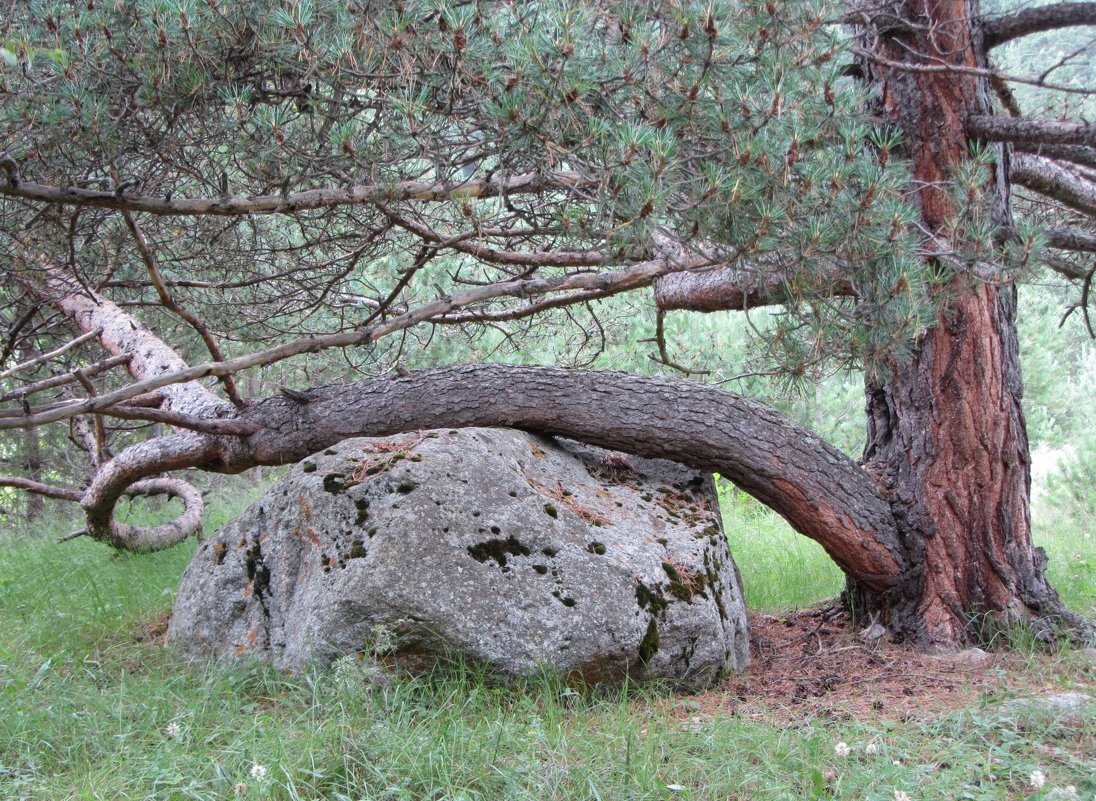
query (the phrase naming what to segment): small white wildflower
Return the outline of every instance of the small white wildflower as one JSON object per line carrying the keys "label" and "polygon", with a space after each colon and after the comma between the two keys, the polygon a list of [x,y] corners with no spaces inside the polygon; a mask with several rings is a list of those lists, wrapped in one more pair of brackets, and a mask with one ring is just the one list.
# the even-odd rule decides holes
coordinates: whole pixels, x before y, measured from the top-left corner
{"label": "small white wildflower", "polygon": [[1040,770],[1036,768],[1029,776],[1029,784],[1036,789],[1041,788],[1046,782],[1046,775]]}
{"label": "small white wildflower", "polygon": [[834,747],[834,753],[839,757],[846,757],[850,754],[851,750],[850,746],[844,742],[838,742]]}
{"label": "small white wildflower", "polygon": [[874,742],[870,742],[865,745],[864,750],[866,754],[871,755],[875,755],[879,753],[879,747],[878,743]]}
{"label": "small white wildflower", "polygon": [[253,779],[260,780],[264,779],[267,774],[267,769],[265,766],[258,764],[253,764],[250,770],[250,775]]}
{"label": "small white wildflower", "polygon": [[894,790],[894,801],[910,801],[910,796],[907,792],[900,790]]}
{"label": "small white wildflower", "polygon": [[182,726],[176,721],[172,721],[167,724],[164,730],[165,735],[170,738],[175,739],[179,738],[182,734]]}
{"label": "small white wildflower", "polygon": [[900,760],[892,760],[892,765],[898,767],[900,767],[902,764]]}

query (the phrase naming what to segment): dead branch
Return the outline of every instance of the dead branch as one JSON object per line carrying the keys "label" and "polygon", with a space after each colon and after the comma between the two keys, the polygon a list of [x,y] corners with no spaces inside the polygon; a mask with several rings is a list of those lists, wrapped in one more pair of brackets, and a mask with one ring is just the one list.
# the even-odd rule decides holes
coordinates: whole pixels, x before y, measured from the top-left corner
{"label": "dead branch", "polygon": [[83,490],[51,486],[46,484],[21,477],[15,476],[0,475],[0,486],[13,487],[36,494],[56,499],[79,502],[83,496]]}
{"label": "dead branch", "polygon": [[[198,333],[214,361],[225,361],[224,355],[208,327],[195,315],[180,305],[168,290],[158,266],[154,255],[142,230],[132,212],[124,210],[122,214],[131,232],[154,287],[163,305],[190,325]],[[246,404],[240,396],[232,374],[219,377],[228,398],[238,408],[243,408]]]}
{"label": "dead branch", "polygon": [[175,427],[217,436],[249,436],[262,429],[260,424],[244,420],[234,419],[209,419],[196,417],[176,412],[130,405],[117,405],[102,409],[100,414],[120,419],[139,420],[162,423]]}
{"label": "dead branch", "polygon": [[5,379],[19,372],[27,370],[62,355],[88,341],[96,338],[102,333],[101,329],[88,331],[56,349],[16,365],[0,373],[0,379]]}
{"label": "dead branch", "polygon": [[[76,371],[51,377],[22,387],[0,395],[0,402],[7,401],[18,398],[25,398],[36,393],[78,382]],[[130,354],[123,354],[97,362],[80,370],[85,377],[90,378],[119,366],[127,364],[130,358]]]}
{"label": "dead branch", "polygon": [[670,359],[666,343],[664,326],[665,310],[659,309],[656,314],[656,327],[655,340],[658,350],[658,357],[650,356],[650,358],[686,375],[705,375],[710,374],[711,370],[689,368],[679,364]]}
{"label": "dead branch", "polygon": [[545,175],[530,173],[503,180],[477,181],[456,184],[407,181],[392,185],[375,184],[354,186],[348,189],[318,189],[286,194],[215,198],[174,198],[137,195],[122,192],[95,190],[73,186],[59,187],[14,180],[0,183],[0,195],[53,204],[93,207],[170,216],[242,216],[262,214],[296,214],[305,210],[334,208],[339,206],[402,201],[424,201],[437,202],[462,198],[473,199],[594,187],[576,172],[560,171]]}

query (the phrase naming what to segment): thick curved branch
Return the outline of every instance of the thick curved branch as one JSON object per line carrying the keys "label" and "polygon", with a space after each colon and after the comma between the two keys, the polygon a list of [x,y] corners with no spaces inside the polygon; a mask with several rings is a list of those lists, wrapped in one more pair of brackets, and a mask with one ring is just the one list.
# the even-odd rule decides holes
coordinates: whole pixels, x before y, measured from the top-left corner
{"label": "thick curved branch", "polygon": [[1085,179],[1076,172],[1046,158],[1023,154],[1014,154],[1011,164],[1011,177],[1013,182],[1028,189],[1054,199],[1082,213],[1096,216],[1096,185]]}
{"label": "thick curved branch", "polygon": [[[170,546],[201,530],[204,503],[200,492],[185,481],[171,478],[155,478],[128,485],[122,493],[127,496],[145,496],[166,495],[180,499],[184,507],[183,513],[172,522],[156,527],[139,528],[117,521],[111,521],[104,539],[120,549],[143,552],[159,550]],[[51,486],[21,477],[0,475],[0,487],[7,486],[58,500],[79,502],[86,496],[83,490]],[[70,539],[88,532],[83,530],[64,539]]]}
{"label": "thick curved branch", "polygon": [[[253,466],[292,463],[345,439],[360,436],[384,436],[417,429],[477,426],[509,426],[578,439],[592,444],[649,457],[671,459],[705,471],[718,472],[785,516],[798,531],[817,540],[840,565],[855,572],[857,578],[882,591],[896,584],[908,568],[889,504],[879,495],[874,480],[847,457],[804,428],[767,406],[709,385],[611,372],[476,365],[415,372],[406,377],[315,388],[304,405],[280,396],[259,402],[243,419],[259,423],[263,429],[245,440],[181,433],[131,446],[102,468],[83,499],[91,531],[104,538],[110,526],[114,505],[130,484],[164,470],[192,467],[223,472],[238,472]],[[653,414],[652,409],[673,409],[672,415]]]}
{"label": "thick curved branch", "polygon": [[[140,551],[158,550],[176,543],[201,530],[203,505],[200,492],[182,480],[155,478],[161,473],[197,466],[212,470],[224,465],[225,456],[234,450],[233,442],[188,432],[156,438],[131,446],[101,466],[80,500],[87,516],[87,533],[94,538],[105,541],[120,549]],[[135,527],[114,519],[114,510],[118,500],[125,494],[167,494],[181,498],[185,510],[180,517],[168,523],[153,527]]]}
{"label": "thick curved branch", "polygon": [[0,181],[0,195],[51,204],[83,206],[148,213],[165,216],[241,216],[261,214],[295,214],[302,211],[372,203],[416,200],[436,202],[460,198],[486,198],[560,190],[572,191],[594,186],[575,172],[563,171],[543,175],[530,173],[506,179],[451,184],[410,181],[390,185],[376,184],[354,186],[348,189],[316,189],[282,195],[212,198],[177,198],[148,196],[72,187],[59,187],[32,183],[20,179],[11,167],[7,181]]}
{"label": "thick curved branch", "polygon": [[985,141],[1004,142],[1031,147],[1042,145],[1051,145],[1096,147],[1096,126],[1090,123],[1079,123],[1024,117],[1004,117],[993,115],[971,115],[968,120],[968,132],[971,137]]}
{"label": "thick curved branch", "polygon": [[983,24],[983,31],[985,47],[991,49],[1021,37],[1037,33],[1075,26],[1096,25],[1096,3],[1063,2],[1046,6],[1025,8],[1015,12],[987,20]]}
{"label": "thick curved branch", "polygon": [[165,495],[179,499],[183,505],[183,512],[172,521],[158,526],[137,527],[112,519],[103,539],[118,549],[136,552],[150,552],[165,549],[201,532],[204,509],[204,502],[200,491],[186,481],[170,478],[155,478],[129,485],[124,494],[131,496],[150,496]]}

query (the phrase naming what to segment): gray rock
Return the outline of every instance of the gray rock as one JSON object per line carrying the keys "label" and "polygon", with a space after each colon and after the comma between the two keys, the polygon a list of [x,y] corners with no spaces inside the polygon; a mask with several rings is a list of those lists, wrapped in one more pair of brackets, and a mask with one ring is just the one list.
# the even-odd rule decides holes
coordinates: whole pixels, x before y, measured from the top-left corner
{"label": "gray rock", "polygon": [[885,627],[875,621],[872,625],[862,630],[859,634],[860,639],[866,642],[871,642],[879,639],[886,635],[887,631]]}
{"label": "gray rock", "polygon": [[578,444],[502,429],[465,429],[373,440],[349,440],[301,462],[246,513],[201,544],[183,578],[168,632],[169,641],[191,653],[230,657],[257,655],[293,671],[312,659],[326,664],[342,655],[360,652],[415,671],[430,666],[442,655],[459,655],[509,675],[527,675],[545,667],[590,682],[661,678],[691,689],[703,687],[748,664],[748,631],[739,578],[723,533],[711,478],[669,462],[626,457]]}
{"label": "gray rock", "polygon": [[1096,709],[1096,698],[1082,693],[1068,692],[1040,697],[1016,699],[1003,704],[1001,708],[1002,717],[1020,724],[1033,723],[1041,724],[1050,723],[1062,723],[1067,724],[1078,723],[1089,718]]}
{"label": "gray rock", "polygon": [[952,657],[952,661],[962,666],[973,668],[981,667],[987,665],[992,659],[991,655],[982,649],[977,647],[973,647],[958,652]]}

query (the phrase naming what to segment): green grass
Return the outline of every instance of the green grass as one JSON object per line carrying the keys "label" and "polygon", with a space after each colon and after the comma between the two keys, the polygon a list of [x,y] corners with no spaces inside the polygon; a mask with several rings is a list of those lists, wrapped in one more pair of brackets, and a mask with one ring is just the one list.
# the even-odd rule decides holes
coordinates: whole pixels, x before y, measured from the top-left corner
{"label": "green grass", "polygon": [[747,607],[751,609],[768,612],[804,608],[838,595],[844,587],[844,575],[816,542],[796,533],[781,516],[733,486],[720,481],[720,494],[724,525],[732,553],[741,575]]}
{"label": "green grass", "polygon": [[[736,563],[740,570],[747,604],[750,609],[769,612],[808,607],[836,596],[844,586],[844,575],[818,544],[796,533],[781,516],[732,486],[721,482],[720,491],[724,525]],[[1033,512],[1033,540],[1047,551],[1049,579],[1066,605],[1083,615],[1096,617],[1096,521],[1073,508],[1066,510],[1052,507],[1045,502],[1036,502]]]}
{"label": "green grass", "polygon": [[[143,636],[141,625],[167,612],[193,545],[146,556],[121,555],[82,539],[60,545],[43,536],[0,539],[0,799],[325,799],[406,801],[678,799],[701,800],[861,799],[891,801],[899,789],[914,798],[1015,799],[1044,797],[1052,785],[1074,785],[1083,799],[1096,792],[1096,721],[1072,728],[1048,722],[1020,730],[999,712],[1000,696],[931,723],[805,719],[787,725],[733,716],[733,698],[723,698],[719,714],[705,714],[697,702],[649,687],[608,692],[575,691],[548,677],[500,687],[471,669],[451,666],[430,676],[375,687],[364,680],[356,660],[291,678],[254,663],[232,667],[187,662]],[[740,499],[730,500],[729,531],[752,598],[783,608],[834,594],[841,584],[823,557],[796,548],[797,556],[762,559],[766,548],[791,544],[776,522]],[[1046,683],[1065,687],[1077,671],[1067,653],[1046,672]],[[1025,785],[1036,768],[1050,778],[1041,795]],[[833,751],[838,741],[850,744],[853,753],[842,758]],[[267,769],[262,778],[251,776],[253,764]],[[49,534],[62,533],[72,527],[58,523]],[[876,755],[863,750],[869,742],[880,746]]]}
{"label": "green grass", "polygon": [[1033,510],[1033,538],[1036,544],[1046,548],[1048,560],[1048,576],[1051,583],[1058,591],[1063,602],[1076,611],[1087,616],[1096,617],[1096,519],[1079,510],[1056,508],[1045,502],[1036,501]]}

